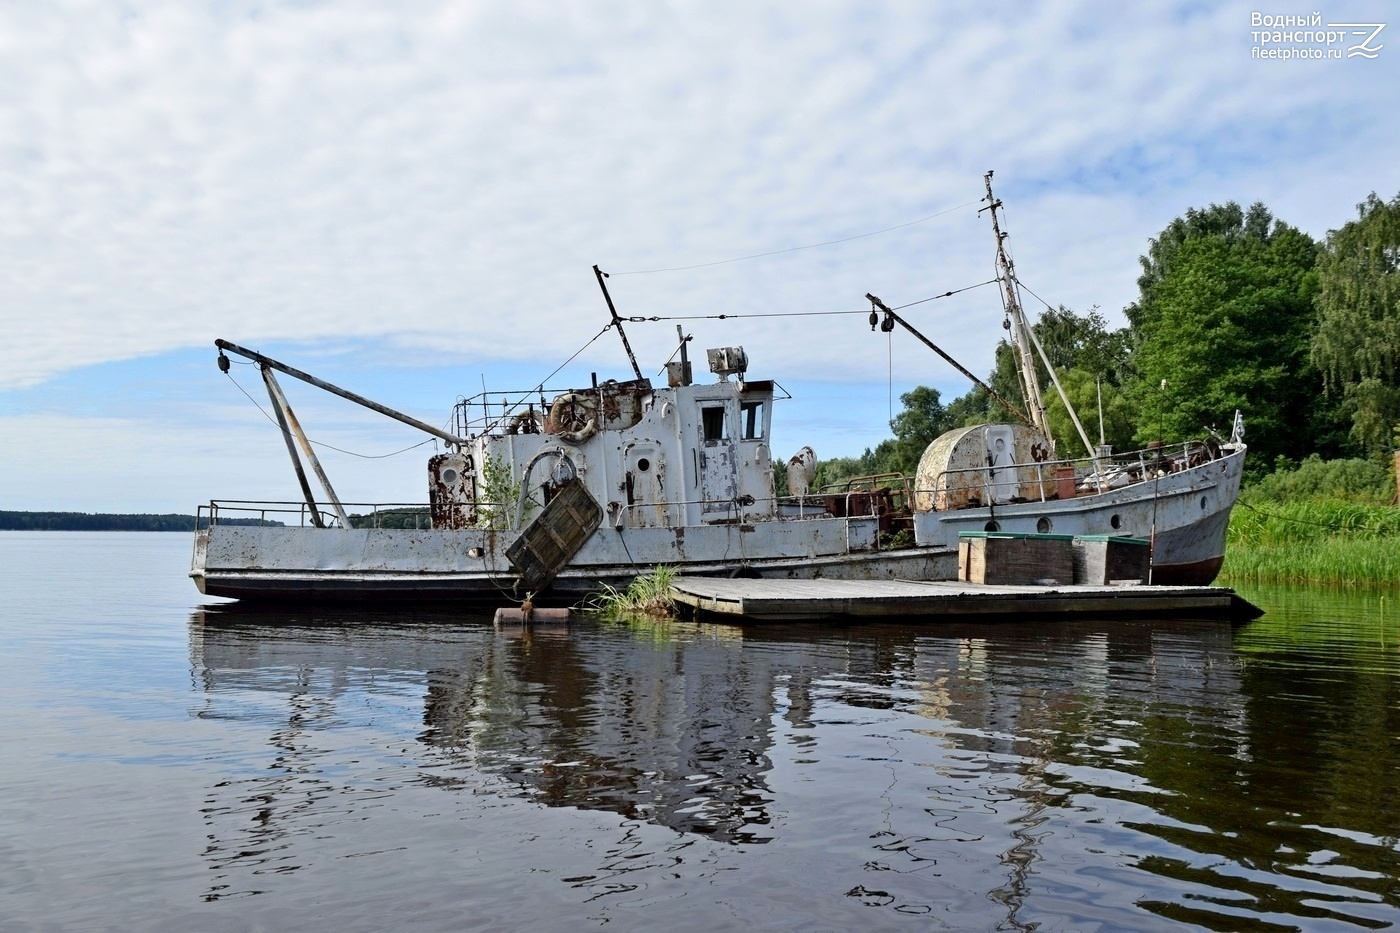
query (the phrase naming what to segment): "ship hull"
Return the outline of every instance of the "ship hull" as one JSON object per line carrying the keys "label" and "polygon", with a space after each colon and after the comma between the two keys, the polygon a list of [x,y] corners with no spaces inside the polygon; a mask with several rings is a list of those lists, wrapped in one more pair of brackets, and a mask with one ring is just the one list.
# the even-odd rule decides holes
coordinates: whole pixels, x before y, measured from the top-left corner
{"label": "ship hull", "polygon": [[[1152,583],[1209,584],[1222,566],[1230,509],[1239,490],[1242,449],[1203,465],[1120,489],[1072,498],[914,515],[917,546],[883,550],[878,518],[868,516],[779,519],[748,524],[716,524],[670,528],[599,528],[559,573],[546,596],[560,602],[576,601],[607,586],[619,587],[657,565],[669,565],[686,574],[845,579],[955,580],[958,534],[963,531],[1128,536],[1153,542]],[[505,553],[519,532],[499,530],[326,529],[306,527],[264,527],[214,524],[198,533],[190,576],[206,595],[261,601],[347,600],[504,602],[523,598]]]}

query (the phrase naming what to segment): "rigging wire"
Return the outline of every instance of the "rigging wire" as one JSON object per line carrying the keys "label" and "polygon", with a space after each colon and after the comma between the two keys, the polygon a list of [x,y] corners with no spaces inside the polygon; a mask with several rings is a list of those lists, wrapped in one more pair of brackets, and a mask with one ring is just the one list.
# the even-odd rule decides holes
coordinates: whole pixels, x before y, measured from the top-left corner
{"label": "rigging wire", "polygon": [[720,260],[683,266],[611,273],[614,276],[650,274],[685,271],[733,263],[848,242],[859,239],[875,236],[916,225],[979,203],[983,199],[977,199],[949,208],[916,220],[869,232],[827,241]]}
{"label": "rigging wire", "polygon": [[[320,447],[363,459],[383,459],[399,455],[427,444],[435,442],[436,438],[431,438],[405,448],[390,453],[379,455],[369,455],[343,449],[326,443],[313,440],[308,437],[308,442]],[[230,380],[258,409],[279,431],[288,437],[292,436],[289,432],[283,429],[252,395],[230,374],[225,373]],[[245,365],[253,365],[251,361]]]}
{"label": "rigging wire", "polygon": [[995,277],[986,281],[959,289],[953,290],[947,292],[893,307],[891,310],[897,311],[917,305],[944,298],[966,291],[992,284],[999,280]]}
{"label": "rigging wire", "polygon": [[614,326],[612,322],[608,322],[603,328],[566,360],[542,380],[530,391],[540,390],[557,374],[577,357],[594,342]]}
{"label": "rigging wire", "polygon": [[[721,320],[755,318],[798,317],[844,315],[860,314],[865,316],[871,312],[869,308],[848,310],[736,313],[725,313],[705,315],[669,315],[631,316],[623,319],[629,323],[643,323],[667,321],[700,320]],[[998,279],[994,278],[983,282],[931,296],[891,308],[896,311],[917,305],[949,297],[967,291],[995,283]]]}
{"label": "rigging wire", "polygon": [[1264,517],[1281,521],[1320,527],[1338,532],[1347,530],[1344,525],[1332,522],[1319,522],[1293,518],[1256,508],[1242,501],[1238,501],[1234,504]]}
{"label": "rigging wire", "polygon": [[1053,311],[1054,309],[1050,304],[1050,303],[1037,294],[1027,286],[1017,277],[1015,280],[1017,286],[1029,293],[1044,305],[1048,310]]}
{"label": "rigging wire", "polygon": [[[624,319],[630,323],[690,320],[722,320],[747,318],[797,317],[868,314],[867,308],[836,311],[770,312],[706,315],[676,315],[632,316]],[[534,387],[531,391],[541,390],[548,382],[614,326],[614,322],[609,322]],[[309,442],[317,446],[364,459],[383,459],[401,454],[436,441],[432,438],[391,453],[376,455],[361,454],[308,438]],[[900,310],[937,300],[995,283],[999,279],[992,279],[893,307],[892,310]],[[275,425],[275,421],[255,398],[230,374],[226,373],[229,379],[269,421]],[[893,418],[892,397],[892,337],[889,350],[890,384],[890,413]],[[502,419],[508,416],[529,397],[528,393],[520,400],[503,411]],[[950,209],[901,226],[911,226],[960,208]],[[870,236],[900,228],[893,227],[860,236]],[[230,360],[240,365],[254,365],[253,361]],[[965,207],[978,202],[969,202],[958,207]],[[614,273],[618,275],[640,273]],[[795,247],[801,249],[810,247]]]}
{"label": "rigging wire", "polygon": [[887,334],[888,376],[888,395],[889,417],[890,422],[893,423],[894,418],[893,413],[893,332],[891,329]]}
{"label": "rigging wire", "polygon": [[671,315],[631,316],[624,319],[629,323],[643,323],[665,321],[700,320],[723,320],[745,318],[794,317],[864,314],[869,312],[864,309],[853,310],[792,312],[725,313],[706,315]]}
{"label": "rigging wire", "polygon": [[[485,427],[483,433],[487,433],[498,424],[513,413],[530,398],[530,393],[543,390],[546,384],[593,343],[614,326],[614,322],[609,322],[603,328],[535,386],[526,392],[519,401],[509,405],[503,400],[504,409],[500,417]],[[483,399],[486,394],[483,375]]]}

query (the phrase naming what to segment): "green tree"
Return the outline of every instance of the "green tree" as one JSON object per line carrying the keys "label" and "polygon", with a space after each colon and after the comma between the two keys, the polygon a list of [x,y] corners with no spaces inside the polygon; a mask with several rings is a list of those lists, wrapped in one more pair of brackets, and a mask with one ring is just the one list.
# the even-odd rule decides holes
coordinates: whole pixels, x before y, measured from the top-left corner
{"label": "green tree", "polygon": [[1395,493],[1394,476],[1389,466],[1373,460],[1355,458],[1325,461],[1316,454],[1311,454],[1295,466],[1285,462],[1274,472],[1248,488],[1250,501],[1297,502],[1307,500],[1356,502],[1380,505],[1390,503]]}
{"label": "green tree", "polygon": [[1157,288],[1173,273],[1182,247],[1193,241],[1211,238],[1233,244],[1244,239],[1263,243],[1269,238],[1273,221],[1272,215],[1261,202],[1254,203],[1246,214],[1236,202],[1231,201],[1223,205],[1212,204],[1206,209],[1188,209],[1183,217],[1176,218],[1155,238],[1149,238],[1148,254],[1139,258],[1143,271],[1138,280],[1140,299],[1124,309],[1130,325],[1135,330],[1141,326],[1144,314],[1151,316]]}
{"label": "green tree", "polygon": [[987,392],[979,386],[974,386],[970,391],[950,402],[944,409],[953,427],[964,427],[987,423],[1011,416],[991,399]]}
{"label": "green tree", "polygon": [[877,458],[876,467],[882,472],[901,472],[912,476],[925,449],[935,438],[955,426],[942,403],[938,389],[920,386],[899,396],[904,409],[892,420],[890,425],[895,437],[894,442],[883,458]]}
{"label": "green tree", "polygon": [[[813,490],[819,490],[826,486],[844,482],[853,477],[868,475],[872,472],[864,457],[839,457],[820,461],[812,485]],[[871,454],[867,449],[866,456]]]}
{"label": "green tree", "polygon": [[875,448],[866,450],[860,457],[847,457],[821,461],[818,466],[814,488],[841,482],[853,477],[896,472],[912,476],[925,449],[935,438],[957,425],[943,405],[937,388],[920,386],[899,396],[904,409],[889,423],[894,437],[880,442]]}
{"label": "green tree", "polygon": [[[1097,440],[1098,384],[1103,386],[1106,441],[1120,448],[1132,443],[1132,407],[1119,388],[1130,369],[1130,341],[1128,328],[1112,329],[1096,307],[1081,316],[1062,305],[1045,311],[1031,326],[1062,382],[1091,440]],[[1058,440],[1061,455],[1070,456],[1082,453],[1075,429],[1044,365],[1037,355],[1036,368],[1053,436]],[[978,386],[948,404],[945,410],[950,427],[1010,420],[1011,415]],[[995,365],[986,382],[996,392],[1024,410],[1026,406],[1013,347],[1003,339],[996,348]]]}
{"label": "green tree", "polygon": [[[1007,340],[1001,340],[995,348],[993,368],[986,381],[991,390],[1024,412],[1028,406],[1018,371],[1017,356],[1013,347]],[[989,397],[987,400],[991,407],[986,422],[997,422],[1006,420],[1012,416],[999,404]]]}
{"label": "green tree", "polygon": [[1234,202],[1177,218],[1151,245],[1143,263],[1139,300],[1126,310],[1132,331],[1135,371],[1124,392],[1138,413],[1136,438],[1140,441],[1198,436],[1207,425],[1228,425],[1236,408],[1245,414],[1255,464],[1271,464],[1277,456],[1312,448],[1322,414],[1315,388],[1319,377],[1309,358],[1317,246],[1309,236],[1273,218],[1261,203],[1244,212]]}
{"label": "green tree", "polygon": [[1373,193],[1357,207],[1359,218],[1330,233],[1316,264],[1319,289],[1316,298],[1318,322],[1311,346],[1311,359],[1321,371],[1325,390],[1341,399],[1341,413],[1350,420],[1351,438],[1373,456],[1390,448],[1392,427],[1400,420],[1400,280],[1400,194],[1387,203]]}
{"label": "green tree", "polygon": [[[1074,368],[1080,368],[1112,385],[1120,385],[1129,359],[1130,337],[1126,327],[1110,331],[1107,321],[1096,306],[1081,316],[1062,305],[1055,309],[1047,308],[1032,326],[1036,336],[1059,374]],[[1038,358],[1037,365],[1043,386],[1052,391],[1048,373]]]}
{"label": "green tree", "polygon": [[[1091,442],[1097,444],[1100,434],[1099,414],[1102,409],[1104,441],[1120,451],[1132,448],[1135,424],[1135,410],[1114,382],[1096,379],[1096,374],[1085,368],[1074,367],[1060,373],[1060,380]],[[1060,396],[1052,390],[1047,393],[1047,415],[1052,434],[1057,440],[1057,456],[1074,457],[1087,455]]]}

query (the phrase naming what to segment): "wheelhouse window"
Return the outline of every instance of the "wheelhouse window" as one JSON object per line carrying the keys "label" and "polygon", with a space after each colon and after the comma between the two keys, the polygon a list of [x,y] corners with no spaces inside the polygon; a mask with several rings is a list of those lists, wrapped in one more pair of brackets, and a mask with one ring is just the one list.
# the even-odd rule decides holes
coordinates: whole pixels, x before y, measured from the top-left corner
{"label": "wheelhouse window", "polygon": [[721,441],[726,439],[726,429],[725,408],[721,406],[701,408],[703,439],[707,441]]}
{"label": "wheelhouse window", "polygon": [[764,402],[754,401],[741,404],[741,416],[742,438],[746,440],[755,440],[763,438],[764,422]]}

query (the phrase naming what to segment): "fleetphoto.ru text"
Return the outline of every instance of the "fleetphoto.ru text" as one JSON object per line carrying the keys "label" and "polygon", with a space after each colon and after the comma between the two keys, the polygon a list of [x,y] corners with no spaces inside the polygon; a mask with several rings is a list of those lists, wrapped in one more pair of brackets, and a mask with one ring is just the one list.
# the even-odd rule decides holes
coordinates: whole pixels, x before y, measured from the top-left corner
{"label": "fleetphoto.ru text", "polygon": [[1327,59],[1344,60],[1354,58],[1375,59],[1384,46],[1378,38],[1386,23],[1322,23],[1322,13],[1300,14],[1262,14],[1254,11],[1251,15],[1252,57],[1259,59],[1307,60]]}

